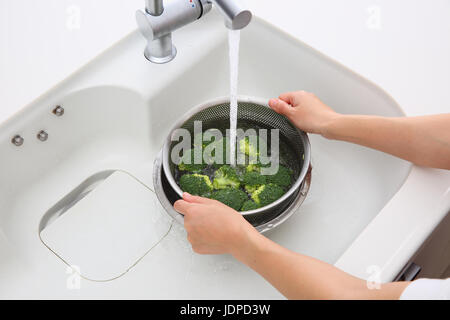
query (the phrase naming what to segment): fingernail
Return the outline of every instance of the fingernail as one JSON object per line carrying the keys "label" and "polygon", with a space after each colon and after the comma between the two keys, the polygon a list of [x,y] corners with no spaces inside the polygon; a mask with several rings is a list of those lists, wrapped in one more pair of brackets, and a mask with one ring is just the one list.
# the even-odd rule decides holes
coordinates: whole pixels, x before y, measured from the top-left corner
{"label": "fingernail", "polygon": [[278,100],[276,99],[270,99],[269,104],[270,105],[276,106],[278,104]]}
{"label": "fingernail", "polygon": [[183,194],[183,198],[186,197],[190,197],[191,195],[189,193],[185,192]]}

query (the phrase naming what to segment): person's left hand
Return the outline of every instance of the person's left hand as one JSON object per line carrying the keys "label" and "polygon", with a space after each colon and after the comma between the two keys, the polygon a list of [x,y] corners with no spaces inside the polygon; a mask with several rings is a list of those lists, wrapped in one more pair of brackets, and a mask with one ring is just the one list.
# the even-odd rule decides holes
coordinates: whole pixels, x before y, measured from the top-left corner
{"label": "person's left hand", "polygon": [[194,251],[201,254],[229,254],[236,255],[248,239],[250,234],[257,231],[238,212],[218,201],[191,195],[187,193],[183,193],[183,200],[178,200],[174,205],[175,210],[184,215],[184,222],[185,228],[188,233],[188,239],[191,244]]}

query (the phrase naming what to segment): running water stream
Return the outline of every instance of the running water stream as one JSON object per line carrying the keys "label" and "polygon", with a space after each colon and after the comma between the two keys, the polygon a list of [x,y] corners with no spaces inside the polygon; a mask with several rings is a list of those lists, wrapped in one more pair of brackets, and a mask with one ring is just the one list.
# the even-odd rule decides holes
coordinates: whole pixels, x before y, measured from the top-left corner
{"label": "running water stream", "polygon": [[229,49],[230,71],[230,164],[235,167],[236,163],[236,137],[237,125],[238,103],[238,86],[239,64],[240,31],[241,30],[229,30]]}

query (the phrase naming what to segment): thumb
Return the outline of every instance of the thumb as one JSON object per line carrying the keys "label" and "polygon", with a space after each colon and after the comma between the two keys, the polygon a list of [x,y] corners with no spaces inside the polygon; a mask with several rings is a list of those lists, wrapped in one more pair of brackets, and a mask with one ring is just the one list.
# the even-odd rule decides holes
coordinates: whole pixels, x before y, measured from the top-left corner
{"label": "thumb", "polygon": [[198,196],[194,196],[186,192],[184,193],[183,194],[183,200],[184,200],[189,203],[193,203],[204,204],[209,203],[207,202],[211,201],[210,199]]}
{"label": "thumb", "polygon": [[179,200],[174,203],[174,209],[178,212],[184,215],[186,215],[190,209],[194,207],[196,205],[188,202],[184,200]]}
{"label": "thumb", "polygon": [[279,99],[271,99],[269,102],[269,107],[279,114],[287,116],[291,114],[292,108],[293,107],[284,101]]}

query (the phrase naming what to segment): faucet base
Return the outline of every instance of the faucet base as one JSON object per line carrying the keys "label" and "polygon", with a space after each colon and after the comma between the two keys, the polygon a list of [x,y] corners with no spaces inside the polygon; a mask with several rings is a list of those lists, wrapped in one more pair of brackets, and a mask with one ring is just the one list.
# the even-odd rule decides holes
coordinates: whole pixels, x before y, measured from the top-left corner
{"label": "faucet base", "polygon": [[175,58],[177,54],[177,50],[175,46],[173,44],[172,48],[172,52],[170,55],[163,57],[158,57],[153,55],[149,52],[148,48],[145,49],[144,54],[145,58],[151,62],[158,64],[164,64],[170,62]]}
{"label": "faucet base", "polygon": [[147,59],[148,60],[154,63],[161,64],[167,63],[171,61],[176,57],[177,51],[175,47],[172,42],[172,34],[170,33],[168,34],[149,42],[145,50],[144,54]]}

